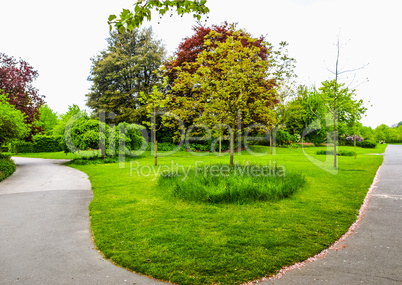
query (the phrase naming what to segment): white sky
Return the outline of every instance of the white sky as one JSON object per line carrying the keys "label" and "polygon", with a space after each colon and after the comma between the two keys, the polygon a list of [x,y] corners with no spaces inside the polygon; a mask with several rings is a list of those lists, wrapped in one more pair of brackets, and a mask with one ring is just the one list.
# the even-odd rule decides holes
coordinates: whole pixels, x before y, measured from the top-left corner
{"label": "white sky", "polygon": [[[297,60],[296,73],[299,77],[298,82],[310,86],[332,78],[332,74],[327,69],[334,70],[335,66],[336,50],[335,44],[339,33],[342,47],[340,57],[340,69],[355,69],[367,66],[355,72],[342,75],[341,81],[355,89],[358,97],[364,100],[369,109],[362,121],[364,125],[375,127],[382,123],[391,125],[402,121],[401,107],[402,101],[400,85],[402,60],[401,56],[402,46],[401,34],[402,22],[400,15],[400,2],[396,0],[373,1],[369,0],[283,0],[279,1],[267,0],[208,0],[207,5],[211,10],[207,25],[219,24],[225,21],[239,23],[238,28],[244,28],[254,36],[266,35],[266,39],[276,46],[281,41],[289,42],[289,55]],[[33,0],[16,0],[12,1],[0,0],[0,51],[16,58],[21,57],[39,71],[39,77],[34,83],[51,108],[60,114],[66,112],[68,105],[76,104],[85,109],[85,96],[91,84],[87,79],[91,64],[90,58],[106,47],[108,34],[107,18],[111,14],[119,14],[123,8],[131,8],[135,0],[73,0],[67,1]],[[153,21],[144,25],[152,25],[156,36],[164,42],[171,56],[183,38],[192,35],[192,26],[197,23],[191,16],[179,17],[164,16],[158,25],[158,15],[154,13]]]}

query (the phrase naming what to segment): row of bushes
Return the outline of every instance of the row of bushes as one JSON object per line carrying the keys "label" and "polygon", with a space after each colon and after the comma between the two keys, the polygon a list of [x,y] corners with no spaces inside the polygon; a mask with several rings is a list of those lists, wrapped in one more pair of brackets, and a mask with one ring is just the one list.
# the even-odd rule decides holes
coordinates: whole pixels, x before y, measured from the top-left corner
{"label": "row of bushes", "polygon": [[16,153],[28,153],[51,152],[57,152],[62,151],[61,143],[62,141],[62,137],[58,136],[35,135],[33,138],[33,142],[26,142],[22,141],[10,144],[9,148],[9,152]]}
{"label": "row of bushes", "polygon": [[14,162],[9,155],[4,155],[0,154],[0,181],[4,180],[6,178],[12,174],[16,170],[16,166]]}
{"label": "row of bushes", "polygon": [[127,150],[136,150],[140,148],[144,139],[141,134],[141,130],[134,125],[130,125],[126,123],[122,123],[112,129],[107,125],[96,120],[85,117],[76,120],[73,124],[68,126],[70,136],[66,137],[62,136],[57,136],[37,135],[33,137],[33,142],[25,142],[23,141],[10,144],[8,151],[14,153],[27,153],[50,152],[56,152],[63,151],[68,152],[72,149],[84,150],[91,149],[99,149],[99,131],[102,127],[105,133],[104,138],[106,149],[109,149],[109,144],[113,144],[110,147],[115,149],[117,154],[120,142],[124,142],[124,148]]}
{"label": "row of bushes", "polygon": [[[337,152],[337,155],[340,156],[354,156],[354,152],[352,151],[347,151],[341,150]],[[316,152],[317,155],[333,155],[334,153],[334,151],[321,150]]]}

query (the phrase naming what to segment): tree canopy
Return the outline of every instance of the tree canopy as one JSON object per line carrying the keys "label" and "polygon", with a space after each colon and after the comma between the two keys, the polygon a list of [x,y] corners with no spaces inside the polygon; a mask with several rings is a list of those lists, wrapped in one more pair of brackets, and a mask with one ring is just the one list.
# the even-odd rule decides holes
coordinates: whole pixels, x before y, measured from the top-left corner
{"label": "tree canopy", "polygon": [[[165,51],[160,41],[152,38],[152,31],[150,27],[146,29],[135,29],[131,32],[119,33],[115,31],[110,33],[107,49],[103,51],[92,59],[92,63],[91,72],[88,80],[92,81],[90,92],[87,96],[87,105],[97,113],[103,110],[107,113],[113,112],[116,116],[113,121],[116,123],[124,121],[131,122],[140,122],[145,118],[146,114],[144,106],[139,100],[141,91],[149,95],[152,91],[152,86],[162,84],[161,79],[154,71],[158,69],[162,65],[165,55]],[[107,115],[106,121],[111,121]]]}
{"label": "tree canopy", "polygon": [[348,134],[352,128],[354,123],[358,122],[366,111],[362,100],[357,100],[355,90],[347,88],[344,83],[337,83],[337,88],[336,109],[334,109],[334,96],[335,80],[321,82],[321,87],[315,88],[299,87],[297,96],[287,103],[287,107],[288,111],[284,122],[288,131],[293,134],[297,134],[301,135],[305,129],[318,129],[305,134],[307,138],[314,139],[318,143],[322,143],[327,138],[328,126],[328,121],[326,117],[329,114],[336,117],[338,135]]}
{"label": "tree canopy", "polygon": [[60,115],[60,117],[57,123],[53,128],[52,130],[52,134],[56,136],[64,136],[65,128],[68,121],[75,115],[81,112],[81,111],[78,105],[73,104],[72,106],[68,106],[68,111],[64,114]]}
{"label": "tree canopy", "polygon": [[211,30],[204,40],[205,49],[199,54],[194,62],[185,62],[182,67],[175,67],[178,77],[173,81],[172,94],[191,94],[189,95],[173,97],[168,104],[167,109],[184,120],[191,119],[193,123],[206,125],[210,127],[223,124],[232,136],[230,150],[231,150],[230,163],[233,166],[234,134],[240,134],[243,128],[253,123],[261,123],[265,125],[271,120],[270,110],[276,102],[275,82],[267,78],[268,60],[261,58],[261,48],[253,44],[257,40],[239,31],[233,31],[231,36],[227,37],[225,41],[221,41],[222,34]]}
{"label": "tree canopy", "polygon": [[25,115],[24,121],[32,126],[31,134],[38,132],[38,130],[33,123],[39,117],[39,108],[44,103],[43,96],[38,94],[38,90],[31,84],[38,76],[38,72],[30,65],[25,61],[21,59],[18,60],[3,53],[0,53],[0,87],[9,99],[9,104],[13,105]]}
{"label": "tree canopy", "polygon": [[53,134],[52,133],[53,128],[57,125],[58,121],[58,116],[47,104],[40,106],[39,113],[39,119],[35,121],[35,125],[41,129],[45,134],[49,135]]}
{"label": "tree canopy", "polygon": [[28,126],[24,122],[25,118],[21,111],[17,110],[15,106],[9,103],[8,97],[1,92],[2,90],[0,89],[0,145],[5,142],[16,139],[21,139],[25,136],[28,131]]}

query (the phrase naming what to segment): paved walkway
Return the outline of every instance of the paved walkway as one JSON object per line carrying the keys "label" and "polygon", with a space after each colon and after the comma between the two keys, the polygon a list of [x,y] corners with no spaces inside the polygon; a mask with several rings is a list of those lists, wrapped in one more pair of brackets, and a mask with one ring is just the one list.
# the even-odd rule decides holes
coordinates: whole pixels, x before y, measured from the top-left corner
{"label": "paved walkway", "polygon": [[359,226],[353,234],[341,243],[345,247],[339,251],[330,250],[325,258],[307,264],[300,269],[295,269],[286,273],[281,279],[266,281],[259,284],[301,284],[326,284],[330,285],[353,284],[402,284],[402,145],[389,145],[384,155],[384,163],[380,171],[380,179],[371,196],[366,212],[361,221]]}
{"label": "paved walkway", "polygon": [[90,237],[88,213],[88,206],[92,198],[91,186],[86,174],[72,168],[57,164],[65,161],[59,160],[36,159],[28,158],[15,158],[17,169],[15,173],[0,184],[0,284],[54,284],[157,284],[161,283],[148,278],[128,271],[114,265],[102,257],[100,253],[96,251]]}

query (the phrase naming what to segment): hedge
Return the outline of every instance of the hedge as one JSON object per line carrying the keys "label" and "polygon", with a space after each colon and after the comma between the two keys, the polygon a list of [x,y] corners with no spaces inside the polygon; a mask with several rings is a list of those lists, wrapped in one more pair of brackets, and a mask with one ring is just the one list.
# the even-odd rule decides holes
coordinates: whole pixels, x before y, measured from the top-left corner
{"label": "hedge", "polygon": [[375,148],[377,144],[378,143],[370,141],[366,140],[368,141],[362,141],[360,144],[361,147],[364,148]]}
{"label": "hedge", "polygon": [[44,135],[37,135],[33,137],[33,142],[20,142],[11,144],[10,150],[11,152],[16,153],[15,148],[17,147],[18,154],[19,153],[28,153],[51,152],[57,152],[62,151],[62,148],[60,144],[61,137],[48,136]]}
{"label": "hedge", "polygon": [[13,160],[11,160],[10,156],[0,154],[0,181],[4,180],[6,178],[12,174],[16,170],[16,166]]}

